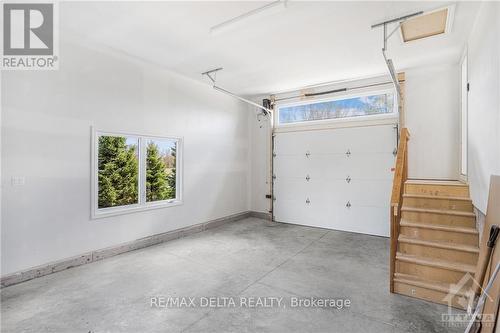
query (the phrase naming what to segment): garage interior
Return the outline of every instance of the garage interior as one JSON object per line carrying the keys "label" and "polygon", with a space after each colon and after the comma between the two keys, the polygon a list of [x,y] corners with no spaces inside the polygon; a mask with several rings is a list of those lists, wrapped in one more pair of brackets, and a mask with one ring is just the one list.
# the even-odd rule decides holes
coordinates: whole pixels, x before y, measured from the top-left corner
{"label": "garage interior", "polygon": [[[32,8],[5,1],[3,9],[1,92],[1,332],[466,332],[499,333],[500,255],[497,244],[500,216],[500,3],[484,1],[345,2],[279,1],[160,1],[65,1]],[[38,62],[29,65],[19,62],[35,45],[52,53],[33,53]]]}

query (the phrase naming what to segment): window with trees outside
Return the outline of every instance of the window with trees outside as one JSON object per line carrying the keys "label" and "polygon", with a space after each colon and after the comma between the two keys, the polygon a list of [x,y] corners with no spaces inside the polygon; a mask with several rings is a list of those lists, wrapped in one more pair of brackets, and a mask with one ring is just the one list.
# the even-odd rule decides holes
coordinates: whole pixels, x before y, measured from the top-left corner
{"label": "window with trees outside", "polygon": [[278,125],[284,124],[301,123],[311,121],[318,121],[365,116],[388,114],[395,112],[395,94],[391,91],[386,92],[361,96],[343,97],[327,100],[303,103],[303,102],[291,105],[286,105],[278,107]]}
{"label": "window with trees outside", "polygon": [[131,211],[173,205],[181,203],[179,174],[180,170],[180,138],[156,137],[96,132],[94,139],[94,170],[93,213],[94,217],[110,215]]}

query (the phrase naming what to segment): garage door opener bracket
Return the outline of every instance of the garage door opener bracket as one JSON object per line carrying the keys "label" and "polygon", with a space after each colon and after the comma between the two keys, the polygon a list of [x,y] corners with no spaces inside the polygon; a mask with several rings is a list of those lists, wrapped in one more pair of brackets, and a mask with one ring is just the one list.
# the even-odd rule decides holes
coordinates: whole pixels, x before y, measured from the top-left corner
{"label": "garage door opener bracket", "polygon": [[242,97],[216,85],[216,82],[217,72],[222,70],[224,68],[220,67],[201,73],[201,74],[208,77],[212,83],[212,87],[216,90],[246,103],[254,106],[262,110],[263,115],[267,115],[272,114],[272,110],[269,108],[265,107],[247,99]]}
{"label": "garage door opener bracket", "polygon": [[[417,16],[423,14],[423,11],[419,11],[411,14],[392,19],[372,25],[371,27],[372,29],[380,27],[383,27],[383,45],[382,52],[385,62],[398,95],[398,103],[401,96],[401,90],[392,59],[388,58],[387,53],[387,42],[390,37],[398,30],[403,22],[412,17]],[[397,23],[397,25],[388,35],[388,25],[393,23]]]}

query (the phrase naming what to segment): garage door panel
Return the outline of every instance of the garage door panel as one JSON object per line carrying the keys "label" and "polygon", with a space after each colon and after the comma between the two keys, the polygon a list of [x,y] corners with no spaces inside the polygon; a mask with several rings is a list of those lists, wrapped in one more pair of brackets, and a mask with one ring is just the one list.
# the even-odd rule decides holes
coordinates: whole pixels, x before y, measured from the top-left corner
{"label": "garage door panel", "polygon": [[[318,227],[331,228],[332,224],[335,225],[335,230],[339,230],[383,236],[389,235],[389,209],[382,207],[373,207],[359,206],[355,204],[348,208],[344,206],[334,206],[332,205],[325,207],[312,203],[308,206],[309,214],[309,218],[299,223]],[[378,223],[383,220],[385,223]]]}
{"label": "garage door panel", "polygon": [[[338,229],[341,230],[380,236],[388,236],[390,233],[390,229],[389,208],[371,207],[359,207],[355,205],[344,211],[342,215],[345,222],[342,226],[346,228]],[[379,222],[383,220],[383,224]]]}
{"label": "garage door panel", "polygon": [[311,178],[318,179],[338,179],[343,177],[340,175],[348,175],[350,168],[350,161],[342,154],[327,154],[323,155],[312,155],[309,159],[308,167],[307,171]]}
{"label": "garage door panel", "polygon": [[274,193],[276,198],[280,197],[280,200],[300,200],[304,203],[307,198],[307,193],[312,193],[312,184],[307,184],[305,179],[297,179],[289,178],[285,179],[281,177],[275,180],[275,189]]}
{"label": "garage door panel", "polygon": [[[280,154],[304,154],[308,152],[312,154],[334,153],[342,153],[346,151],[344,142],[336,140],[336,133],[335,136],[324,131],[306,131],[304,132],[300,132],[280,133],[276,135],[275,144],[275,150]],[[314,137],[311,137],[311,133],[314,133]]]}
{"label": "garage door panel", "polygon": [[[288,202],[286,213],[276,216],[275,220],[279,222],[290,223],[323,228],[332,229],[332,225],[335,225],[335,230],[345,231],[382,236],[386,236],[390,233],[389,216],[389,209],[378,207],[373,207],[351,206],[351,208],[347,208],[343,206],[335,206],[321,207],[320,205],[312,203],[305,207],[299,202]],[[378,221],[386,221],[386,223],[378,223]]]}
{"label": "garage door panel", "polygon": [[[343,128],[339,129],[318,131],[314,134],[314,138],[308,138],[305,131],[301,139],[305,142],[309,142],[308,150],[313,154],[345,154],[348,150],[352,153],[364,153],[368,152],[387,153],[392,153],[396,145],[395,135],[395,131],[392,125],[384,126],[376,126],[352,128]],[[381,142],[389,143],[386,145],[380,145]]]}
{"label": "garage door panel", "polygon": [[[275,150],[281,154],[304,154],[308,152],[312,154],[343,154],[349,150],[353,153],[364,153],[368,152],[387,153],[392,153],[396,146],[395,131],[392,125],[385,125],[381,126],[375,126],[352,128],[344,128],[329,130],[277,133],[275,140]],[[386,145],[380,145],[381,142],[389,143]]]}
{"label": "garage door panel", "polygon": [[306,225],[311,225],[306,221],[310,221],[310,212],[305,205],[304,200],[294,199],[284,199],[279,201],[275,200],[274,208],[277,214],[275,214],[275,220],[279,222],[293,223],[297,224]]}
{"label": "garage door panel", "polygon": [[319,138],[314,138],[311,140],[309,133],[311,132],[292,132],[288,133],[280,133],[275,137],[274,146],[275,150],[278,154],[291,155],[297,154],[301,155],[305,155],[306,152],[310,152],[312,148],[313,150],[318,148],[315,146],[319,143],[321,145]]}
{"label": "garage door panel", "polygon": [[325,206],[334,205],[341,206],[347,204],[348,201],[352,203],[355,202],[359,205],[385,207],[390,198],[386,195],[391,188],[392,183],[388,181],[366,180],[351,181],[348,185],[345,180],[323,181],[316,181],[312,180],[308,182],[303,179],[277,179],[275,183],[275,196],[280,200],[298,200],[303,204],[307,199],[315,204],[321,203]]}
{"label": "garage door panel", "polygon": [[308,192],[308,196],[315,205],[319,203],[323,205],[322,207],[335,206],[339,206],[344,204],[347,202],[346,197],[346,192],[348,189],[348,184],[343,180],[323,180],[315,179],[310,181]]}
{"label": "garage door panel", "polygon": [[330,179],[345,179],[348,177],[352,179],[379,179],[392,180],[393,174],[394,158],[392,153],[386,154],[366,154],[354,156],[347,158],[343,156],[335,155],[324,155],[320,157],[314,156],[309,158],[308,163],[304,164],[304,168],[299,171],[303,174],[309,174],[311,178]]}
{"label": "garage door panel", "polygon": [[301,178],[306,176],[307,171],[309,167],[309,163],[304,156],[290,155],[277,155],[274,159],[274,175],[280,175],[280,178]]}
{"label": "garage door panel", "polygon": [[[284,211],[275,217],[275,221],[281,222],[297,224],[331,229],[331,225],[333,221],[338,221],[342,220],[341,216],[342,212],[338,207],[331,206],[327,207],[322,207],[315,203],[307,204],[297,201],[292,201],[288,203],[286,212]],[[319,210],[323,212],[322,214],[318,214]]]}
{"label": "garage door panel", "polygon": [[386,208],[388,205],[392,188],[392,181],[368,180],[352,180],[346,191],[346,196],[353,199],[348,200],[354,205],[380,207]]}
{"label": "garage door panel", "polygon": [[274,184],[275,203],[274,208],[274,216],[276,221],[385,236],[389,236],[389,203],[392,184],[394,160],[395,132],[392,125],[348,128],[300,132],[278,133],[275,138],[275,146],[274,173],[276,177]]}
{"label": "garage door panel", "polygon": [[392,153],[376,153],[353,155],[349,158],[348,171],[351,178],[356,179],[388,179],[392,180],[393,176],[393,171],[390,170],[394,167],[394,155]]}
{"label": "garage door panel", "polygon": [[392,125],[386,125],[382,126],[374,126],[342,129],[345,133],[341,136],[345,136],[348,140],[348,147],[352,153],[381,152],[392,152],[396,145],[395,130]]}
{"label": "garage door panel", "polygon": [[[344,205],[348,202],[362,206],[367,206],[386,207],[390,199],[390,193],[392,186],[392,181],[368,180],[352,180],[349,184],[342,180],[332,181],[317,182],[311,181],[305,189],[307,196],[311,201],[324,203],[324,205]],[[297,184],[296,188],[300,188],[300,184]],[[286,193],[289,196],[294,194]]]}
{"label": "garage door panel", "polygon": [[275,197],[280,199],[276,201],[287,200],[294,200],[300,203],[301,205],[305,203],[307,199],[316,204],[325,203],[325,206],[330,205],[340,205],[345,202],[345,195],[347,188],[345,181],[331,181],[325,182],[310,180],[312,181],[307,181],[304,179],[286,179],[280,178],[275,180]]}

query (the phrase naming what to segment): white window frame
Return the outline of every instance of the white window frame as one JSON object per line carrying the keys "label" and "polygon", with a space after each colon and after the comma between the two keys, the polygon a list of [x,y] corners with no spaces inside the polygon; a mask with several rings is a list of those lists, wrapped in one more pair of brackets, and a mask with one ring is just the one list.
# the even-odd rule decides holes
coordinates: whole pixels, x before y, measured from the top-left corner
{"label": "white window frame", "polygon": [[[169,136],[147,135],[128,132],[116,131],[105,131],[99,130],[92,128],[92,135],[91,176],[91,218],[94,219],[148,210],[183,205],[183,138],[176,136]],[[138,139],[138,157],[139,161],[138,186],[139,197],[138,203],[129,205],[104,208],[98,208],[98,138],[101,136],[133,137]],[[146,202],[146,144],[149,139],[158,140],[174,140],[177,142],[176,153],[176,198],[151,202]]]}
{"label": "white window frame", "polygon": [[[274,121],[275,127],[283,129],[290,128],[332,126],[349,123],[361,123],[365,122],[389,120],[391,122],[399,117],[398,108],[398,102],[396,92],[392,85],[388,86],[388,87],[376,89],[361,89],[355,92],[344,94],[340,94],[333,97],[326,98],[310,99],[303,101],[279,104],[278,103]],[[280,109],[282,108],[335,101],[367,96],[386,94],[387,93],[392,93],[394,97],[393,112],[389,113],[381,114],[359,116],[339,118],[316,120],[312,120],[281,124],[279,121],[279,117]]]}

